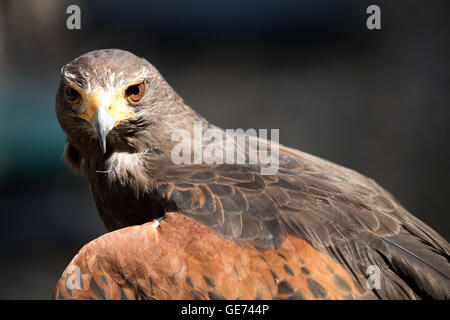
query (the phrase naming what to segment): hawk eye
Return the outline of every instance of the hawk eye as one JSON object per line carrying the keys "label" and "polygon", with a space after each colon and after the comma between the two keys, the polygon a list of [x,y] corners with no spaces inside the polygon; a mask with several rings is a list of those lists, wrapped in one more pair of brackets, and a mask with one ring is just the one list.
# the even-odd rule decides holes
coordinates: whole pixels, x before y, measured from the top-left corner
{"label": "hawk eye", "polygon": [[130,86],[125,90],[125,94],[127,99],[130,103],[136,103],[140,101],[143,97],[145,93],[146,89],[146,87],[145,82],[141,82]]}
{"label": "hawk eye", "polygon": [[65,96],[66,100],[73,104],[76,104],[80,102],[81,98],[81,96],[78,91],[66,85],[64,91]]}

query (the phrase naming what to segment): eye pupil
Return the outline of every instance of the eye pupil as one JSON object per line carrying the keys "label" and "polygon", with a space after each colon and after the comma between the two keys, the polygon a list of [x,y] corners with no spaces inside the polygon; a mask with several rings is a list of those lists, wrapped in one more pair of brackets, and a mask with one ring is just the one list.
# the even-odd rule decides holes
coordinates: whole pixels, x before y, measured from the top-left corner
{"label": "eye pupil", "polygon": [[77,92],[72,88],[70,88],[68,92],[69,94],[69,96],[76,96],[77,94]]}
{"label": "eye pupil", "polygon": [[129,86],[126,90],[125,93],[128,100],[129,101],[133,103],[139,102],[143,97],[144,96],[146,87],[144,82],[141,82],[141,83]]}
{"label": "eye pupil", "polygon": [[65,91],[65,96],[68,101],[73,103],[78,101],[81,97],[78,91],[68,86],[66,86]]}
{"label": "eye pupil", "polygon": [[129,90],[128,94],[131,95],[138,95],[140,91],[139,86],[135,85],[133,87],[132,85],[129,89]]}

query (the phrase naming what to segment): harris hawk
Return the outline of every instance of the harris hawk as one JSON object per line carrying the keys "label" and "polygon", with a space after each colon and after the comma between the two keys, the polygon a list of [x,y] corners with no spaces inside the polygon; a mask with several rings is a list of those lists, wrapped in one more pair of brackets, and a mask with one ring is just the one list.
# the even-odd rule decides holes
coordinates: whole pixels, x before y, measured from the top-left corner
{"label": "harris hawk", "polygon": [[[109,232],[85,245],[69,264],[57,284],[53,298],[58,299],[427,299],[450,299],[450,247],[448,242],[428,226],[409,213],[392,195],[370,179],[354,171],[266,139],[270,151],[277,152],[277,171],[271,175],[261,173],[268,164],[259,160],[237,164],[214,162],[207,158],[191,163],[174,163],[172,154],[178,143],[171,135],[178,130],[195,135],[194,123],[201,123],[201,129],[225,133],[191,109],[148,61],[129,52],[116,49],[90,51],[62,67],[60,84],[56,96],[56,112],[58,120],[67,137],[64,158],[70,167],[86,176],[100,215]],[[249,156],[254,145],[250,143],[241,152]],[[225,149],[225,144],[216,143],[215,147]],[[252,137],[258,144],[262,138]],[[209,142],[211,137],[201,137]]]}

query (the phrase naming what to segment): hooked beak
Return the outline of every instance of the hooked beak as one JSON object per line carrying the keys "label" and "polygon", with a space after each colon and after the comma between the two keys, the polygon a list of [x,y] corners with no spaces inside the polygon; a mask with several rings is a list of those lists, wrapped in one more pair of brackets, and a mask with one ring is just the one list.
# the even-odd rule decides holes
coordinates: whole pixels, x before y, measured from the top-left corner
{"label": "hooked beak", "polygon": [[106,154],[107,135],[112,129],[122,121],[130,118],[134,116],[134,112],[130,112],[121,100],[119,93],[112,93],[101,91],[91,94],[85,94],[87,104],[82,113],[78,113],[78,117],[87,121],[90,122],[97,134],[102,152]]}
{"label": "hooked beak", "polygon": [[108,113],[106,111],[104,106],[97,106],[94,116],[91,122],[95,130],[96,130],[102,152],[106,154],[106,139],[107,135],[111,129],[115,126],[116,120]]}

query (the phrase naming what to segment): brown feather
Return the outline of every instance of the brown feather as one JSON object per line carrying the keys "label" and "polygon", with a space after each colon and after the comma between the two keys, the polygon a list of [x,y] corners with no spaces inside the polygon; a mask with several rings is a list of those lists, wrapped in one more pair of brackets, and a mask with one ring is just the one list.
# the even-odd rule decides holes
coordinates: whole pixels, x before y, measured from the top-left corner
{"label": "brown feather", "polygon": [[82,248],[69,265],[67,269],[77,266],[81,269],[82,289],[68,290],[67,284],[70,274],[65,272],[57,284],[54,295],[55,299],[157,299],[215,299],[271,299],[275,298],[330,299],[356,299],[373,297],[370,292],[361,292],[357,290],[350,275],[331,259],[313,248],[303,240],[289,236],[278,250],[260,250],[250,243],[246,246],[219,237],[208,228],[176,212],[167,213],[159,226],[152,222],[111,232],[91,242]]}

